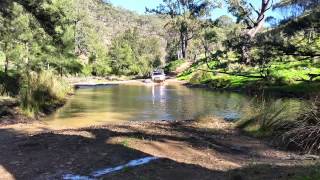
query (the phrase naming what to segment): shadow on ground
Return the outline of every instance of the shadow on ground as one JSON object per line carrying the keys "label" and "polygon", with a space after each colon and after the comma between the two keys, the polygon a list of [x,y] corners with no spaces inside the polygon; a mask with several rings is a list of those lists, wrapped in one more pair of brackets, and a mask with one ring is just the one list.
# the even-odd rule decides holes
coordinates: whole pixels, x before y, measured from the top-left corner
{"label": "shadow on ground", "polygon": [[[115,137],[141,137],[152,138],[159,141],[166,139],[173,139],[181,141],[197,142],[191,137],[185,138],[170,136],[165,136],[145,134],[142,132],[116,132],[111,129],[105,128],[89,128],[78,130],[47,132],[31,136],[19,133],[11,129],[0,129],[0,179],[61,179],[62,175],[68,173],[73,173],[81,175],[87,175],[96,170],[107,167],[112,167],[126,163],[131,160],[142,158],[151,155],[131,148],[125,144],[117,144],[109,143],[108,140]],[[102,177],[105,179],[143,180],[150,179],[170,179],[174,180],[213,179],[291,179],[298,176],[313,175],[316,177],[317,173],[314,169],[318,169],[316,165],[304,166],[275,166],[263,164],[254,164],[237,169],[222,171],[208,169],[197,165],[183,163],[175,161],[171,159],[162,158],[145,165],[137,167],[125,169],[120,172],[115,173]],[[232,154],[236,152],[227,149],[225,153]],[[201,147],[203,145],[194,143],[192,145]],[[217,148],[213,145],[212,149]],[[219,152],[223,149],[217,149]],[[219,144],[219,147],[224,145]]]}

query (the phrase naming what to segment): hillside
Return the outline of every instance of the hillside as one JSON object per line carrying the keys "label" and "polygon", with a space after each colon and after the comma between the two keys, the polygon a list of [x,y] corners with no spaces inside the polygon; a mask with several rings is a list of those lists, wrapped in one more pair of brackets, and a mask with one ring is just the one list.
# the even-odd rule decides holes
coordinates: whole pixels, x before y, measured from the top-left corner
{"label": "hillside", "polygon": [[[162,59],[164,59],[166,42],[165,37],[165,32],[163,29],[165,22],[164,20],[152,15],[140,15],[136,13],[119,7],[115,7],[111,4],[102,2],[98,0],[91,0],[87,1],[79,1],[79,4],[76,5],[78,9],[77,15],[80,21],[77,28],[79,39],[80,37],[79,43],[82,43],[82,50],[86,53],[88,49],[91,39],[102,40],[104,48],[109,49],[113,39],[126,31],[130,29],[136,29],[139,34],[143,37],[155,37],[161,41],[161,45]],[[97,43],[96,41],[93,43]]]}

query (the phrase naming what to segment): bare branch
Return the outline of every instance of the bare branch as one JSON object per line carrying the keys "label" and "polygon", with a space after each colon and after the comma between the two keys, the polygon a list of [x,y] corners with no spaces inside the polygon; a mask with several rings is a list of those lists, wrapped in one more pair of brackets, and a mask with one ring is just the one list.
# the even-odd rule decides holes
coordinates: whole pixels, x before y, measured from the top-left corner
{"label": "bare branch", "polygon": [[253,3],[249,3],[250,7],[258,14],[256,15],[260,15],[260,12],[257,10],[255,8],[252,4]]}

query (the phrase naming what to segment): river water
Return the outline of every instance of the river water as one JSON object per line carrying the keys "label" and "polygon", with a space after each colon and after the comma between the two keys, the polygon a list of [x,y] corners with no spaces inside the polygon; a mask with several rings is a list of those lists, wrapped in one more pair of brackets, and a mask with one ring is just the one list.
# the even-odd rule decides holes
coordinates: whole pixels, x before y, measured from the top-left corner
{"label": "river water", "polygon": [[[168,121],[177,120],[188,120],[203,117],[216,117],[223,118],[227,120],[235,120],[239,119],[248,113],[254,111],[259,105],[257,98],[238,93],[230,92],[220,92],[201,89],[188,88],[181,85],[152,85],[148,86],[140,85],[108,85],[110,86],[78,89],[73,97],[68,101],[66,105],[50,116],[45,119],[45,123],[59,127],[78,127],[95,125],[123,121],[145,121],[164,120]],[[285,103],[285,106],[289,106],[289,109],[296,109],[306,105],[304,102],[296,99],[289,99],[283,100],[269,99],[269,103],[281,106]]]}

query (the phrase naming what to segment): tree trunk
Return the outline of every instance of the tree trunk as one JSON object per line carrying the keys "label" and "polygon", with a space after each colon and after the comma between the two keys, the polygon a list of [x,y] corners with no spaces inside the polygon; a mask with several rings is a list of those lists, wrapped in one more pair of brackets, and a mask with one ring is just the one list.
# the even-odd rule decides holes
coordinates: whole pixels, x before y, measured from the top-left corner
{"label": "tree trunk", "polygon": [[184,48],[185,50],[184,55],[184,59],[188,58],[187,57],[188,41],[188,34],[185,35]]}
{"label": "tree trunk", "polygon": [[181,43],[180,41],[181,47],[182,58],[185,59],[186,57],[186,45],[185,41],[186,43],[186,38],[183,32],[181,32],[180,35],[180,39]]}
{"label": "tree trunk", "polygon": [[9,60],[6,56],[5,58],[5,69],[4,70],[6,76],[8,73]]}
{"label": "tree trunk", "polygon": [[264,25],[265,19],[264,15],[259,21],[258,19],[258,23],[252,28],[247,31],[246,35],[251,39],[253,39],[256,35],[257,33],[261,31]]}
{"label": "tree trunk", "polygon": [[251,54],[250,52],[251,48],[250,46],[253,40],[257,33],[261,31],[264,25],[265,19],[265,17],[260,17],[263,19],[258,20],[258,23],[253,27],[245,32],[244,37],[244,43],[241,49],[241,56],[242,62],[244,62],[246,64],[250,64],[252,63]]}
{"label": "tree trunk", "polygon": [[[9,60],[6,54],[5,55],[5,62],[4,66],[5,70],[4,68],[5,75],[7,75],[9,66]],[[4,46],[4,50],[7,51],[7,47],[8,49],[7,44],[8,43],[5,43]]]}

